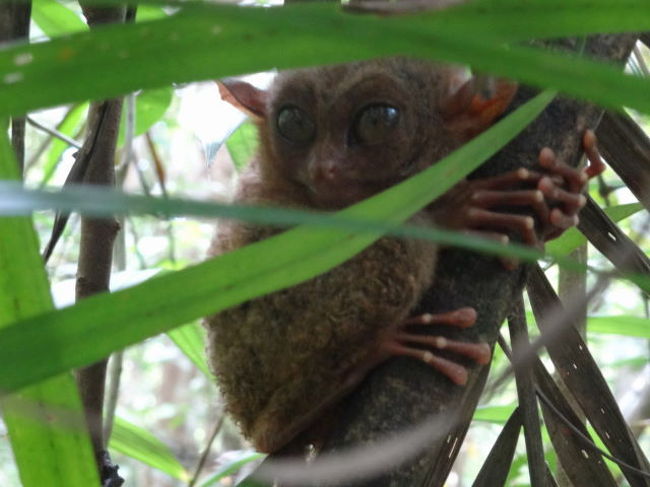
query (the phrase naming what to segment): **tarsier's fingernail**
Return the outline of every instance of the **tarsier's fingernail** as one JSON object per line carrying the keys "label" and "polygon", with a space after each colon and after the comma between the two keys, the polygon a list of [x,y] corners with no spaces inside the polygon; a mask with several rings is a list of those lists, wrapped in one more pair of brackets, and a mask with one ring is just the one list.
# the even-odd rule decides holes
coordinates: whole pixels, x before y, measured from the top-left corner
{"label": "tarsier's fingernail", "polygon": [[421,323],[425,324],[429,324],[433,322],[433,315],[429,313],[425,313],[420,316]]}
{"label": "tarsier's fingernail", "polygon": [[585,206],[586,205],[587,199],[584,195],[580,194],[578,200],[578,206],[581,208]]}
{"label": "tarsier's fingernail", "polygon": [[441,349],[442,349],[446,348],[448,344],[448,340],[446,338],[442,337],[436,337],[435,342],[435,344],[436,348]]}
{"label": "tarsier's fingernail", "polygon": [[521,179],[526,179],[529,177],[530,173],[526,168],[519,168],[517,171],[517,177],[519,177]]}
{"label": "tarsier's fingernail", "polygon": [[429,363],[429,364],[434,362],[434,356],[431,352],[427,351],[424,351],[422,354],[422,359],[425,363]]}
{"label": "tarsier's fingernail", "polygon": [[589,179],[588,174],[587,176],[586,172],[581,172],[580,175],[580,182],[584,183],[583,184],[587,182]]}
{"label": "tarsier's fingernail", "polygon": [[459,322],[461,321],[466,324],[471,325],[476,321],[477,315],[475,308],[462,308],[455,311],[455,317]]}
{"label": "tarsier's fingernail", "polygon": [[552,181],[549,177],[545,176],[540,179],[540,180],[538,184],[538,188],[543,191],[547,191],[551,190],[554,186]]}
{"label": "tarsier's fingernail", "polygon": [[491,347],[486,343],[481,343],[482,347],[481,347],[479,355],[477,358],[477,362],[480,364],[485,364],[489,363],[492,356]]}
{"label": "tarsier's fingernail", "polygon": [[543,191],[536,190],[534,195],[535,199],[539,202],[541,202],[544,200],[544,196],[542,192]]}
{"label": "tarsier's fingernail", "polygon": [[545,147],[540,151],[540,155],[539,157],[540,163],[544,164],[553,165],[555,161],[555,155],[553,151],[549,147]]}
{"label": "tarsier's fingernail", "polygon": [[534,227],[534,219],[531,217],[526,217],[525,220],[525,224],[526,228],[531,229]]}

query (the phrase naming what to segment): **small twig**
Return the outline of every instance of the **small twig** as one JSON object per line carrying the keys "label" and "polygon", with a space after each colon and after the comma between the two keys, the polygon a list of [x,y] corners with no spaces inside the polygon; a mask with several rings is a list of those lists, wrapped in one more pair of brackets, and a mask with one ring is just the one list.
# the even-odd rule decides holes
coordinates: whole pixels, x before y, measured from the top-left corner
{"label": "small twig", "polygon": [[226,415],[222,413],[219,418],[214,427],[206,445],[203,451],[190,480],[188,483],[188,487],[194,487],[198,480],[200,474],[204,467],[210,452],[213,443],[221,429]]}
{"label": "small twig", "polygon": [[123,349],[115,352],[111,355],[107,377],[108,383],[106,389],[106,395],[104,411],[103,436],[104,449],[107,448],[108,441],[112,432],[114,421],[116,408],[118,400],[120,383],[123,365]]}
{"label": "small twig", "polygon": [[[163,162],[161,158],[151,135],[151,131],[146,131],[145,136],[150,155],[154,163],[155,171],[158,182],[160,186],[162,195],[166,198],[168,198],[168,193],[166,187],[166,174]],[[175,262],[175,239],[173,229],[173,223],[169,221],[166,228],[166,232],[168,236],[169,246],[169,258],[171,262]]]}
{"label": "small twig", "polygon": [[66,135],[53,128],[45,126],[31,117],[27,116],[26,119],[29,124],[68,144],[69,145],[78,149],[81,149],[82,145],[78,142]]}
{"label": "small twig", "polygon": [[164,165],[153,140],[150,130],[145,133],[145,137],[151,158],[153,159],[157,179],[160,185],[162,194],[167,198],[168,194],[166,188],[166,175]]}

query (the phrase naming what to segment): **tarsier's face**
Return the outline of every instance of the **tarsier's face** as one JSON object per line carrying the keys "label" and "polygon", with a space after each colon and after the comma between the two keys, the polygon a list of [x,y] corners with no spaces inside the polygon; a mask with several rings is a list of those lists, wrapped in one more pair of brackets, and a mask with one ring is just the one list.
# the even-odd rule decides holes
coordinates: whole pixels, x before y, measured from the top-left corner
{"label": "tarsier's face", "polygon": [[280,75],[271,91],[263,129],[275,161],[286,176],[305,187],[313,204],[323,208],[340,208],[359,201],[404,179],[422,168],[422,158],[431,155],[425,143],[432,130],[441,125],[435,112],[429,109],[433,102],[416,92],[418,87],[409,82],[408,73],[386,71],[386,65],[363,63],[313,70],[301,70]]}
{"label": "tarsier's face", "polygon": [[474,79],[467,79],[467,71],[461,68],[406,58],[397,57],[333,66],[291,71],[280,74],[268,91],[256,88],[246,82],[234,79],[222,80],[220,87],[222,98],[252,116],[258,125],[261,138],[259,168],[267,177],[278,176],[283,180],[295,183],[314,207],[325,209],[338,209],[359,201],[401,181],[436,162],[457,147],[489,126],[508,106],[516,90],[515,84],[502,80],[495,84],[495,93],[487,98],[477,91]]}

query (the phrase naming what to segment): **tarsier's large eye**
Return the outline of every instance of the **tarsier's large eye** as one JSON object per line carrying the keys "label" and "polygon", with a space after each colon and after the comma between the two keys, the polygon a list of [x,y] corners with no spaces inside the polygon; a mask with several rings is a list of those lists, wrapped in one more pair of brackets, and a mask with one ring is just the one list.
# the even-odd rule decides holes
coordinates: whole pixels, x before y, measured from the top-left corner
{"label": "tarsier's large eye", "polygon": [[356,142],[363,144],[370,145],[379,143],[385,141],[391,137],[394,129],[397,125],[399,121],[399,110],[395,107],[384,104],[375,104],[366,107],[360,111],[355,120],[352,129],[352,134]]}
{"label": "tarsier's large eye", "polygon": [[281,135],[290,141],[296,143],[306,143],[312,140],[315,135],[315,127],[314,123],[306,112],[299,108],[293,105],[289,105],[281,108],[277,116],[277,128]]}

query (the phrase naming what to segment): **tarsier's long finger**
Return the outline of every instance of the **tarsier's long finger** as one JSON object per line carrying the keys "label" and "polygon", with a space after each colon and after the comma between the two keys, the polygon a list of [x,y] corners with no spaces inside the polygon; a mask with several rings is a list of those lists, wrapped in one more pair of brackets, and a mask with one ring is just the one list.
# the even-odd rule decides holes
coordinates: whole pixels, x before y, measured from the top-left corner
{"label": "tarsier's long finger", "polygon": [[508,235],[504,233],[494,231],[470,230],[463,230],[462,232],[464,235],[477,237],[487,239],[501,244],[506,245],[510,243],[510,239]]}
{"label": "tarsier's long finger", "polygon": [[494,212],[478,208],[472,208],[466,213],[467,227],[472,228],[489,228],[508,229],[518,233],[527,244],[534,245],[538,244],[538,239],[534,230],[534,219],[528,215],[509,214]]}
{"label": "tarsier's long finger", "polygon": [[543,193],[539,190],[524,190],[502,191],[480,190],[472,194],[472,202],[474,206],[486,209],[493,208],[499,206],[525,206],[533,209],[538,217],[545,222],[549,216],[549,209],[545,201]]}
{"label": "tarsier's long finger", "polygon": [[577,213],[571,214],[567,214],[563,212],[557,208],[554,208],[551,212],[549,220],[553,225],[559,229],[564,230],[576,226],[579,222],[579,218]]}
{"label": "tarsier's long finger", "polygon": [[402,324],[406,326],[413,325],[433,325],[431,324],[454,326],[461,328],[469,327],[474,325],[477,318],[477,314],[475,309],[470,307],[466,307],[447,312],[433,314],[431,313],[425,313],[407,318]]}
{"label": "tarsier's long finger", "polygon": [[473,180],[471,182],[475,190],[486,189],[496,190],[503,189],[508,189],[512,188],[514,184],[528,181],[535,180],[538,173],[525,168],[519,168],[519,169],[488,178]]}
{"label": "tarsier's long finger", "polygon": [[581,192],[588,179],[587,175],[582,171],[572,167],[558,160],[551,148],[546,147],[541,150],[538,158],[540,165],[551,173],[561,176],[567,184],[570,192],[577,193]]}
{"label": "tarsier's long finger", "polygon": [[383,348],[389,354],[393,356],[405,356],[414,358],[420,360],[434,368],[446,376],[456,384],[461,385],[466,384],[468,377],[468,372],[466,368],[459,364],[438,356],[427,350],[423,350],[403,345],[397,341],[393,341],[385,344]]}
{"label": "tarsier's long finger", "polygon": [[598,150],[597,145],[597,138],[592,130],[586,130],[583,136],[583,147],[590,164],[585,171],[586,175],[590,179],[602,173],[606,167]]}
{"label": "tarsier's long finger", "polygon": [[585,196],[578,192],[574,192],[568,191],[559,186],[548,177],[543,177],[538,184],[538,188],[550,201],[562,203],[565,214],[570,215],[576,213],[586,204],[586,200]]}
{"label": "tarsier's long finger", "polygon": [[409,333],[398,333],[395,338],[400,342],[405,343],[412,343],[422,345],[436,349],[444,349],[467,357],[480,364],[484,364],[488,363],[491,357],[491,349],[487,343],[483,343],[463,342],[449,339],[441,336],[421,335]]}

